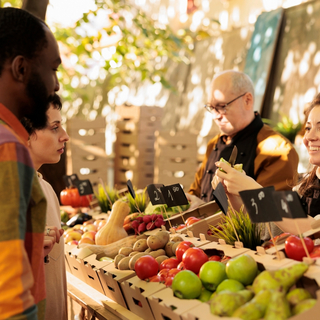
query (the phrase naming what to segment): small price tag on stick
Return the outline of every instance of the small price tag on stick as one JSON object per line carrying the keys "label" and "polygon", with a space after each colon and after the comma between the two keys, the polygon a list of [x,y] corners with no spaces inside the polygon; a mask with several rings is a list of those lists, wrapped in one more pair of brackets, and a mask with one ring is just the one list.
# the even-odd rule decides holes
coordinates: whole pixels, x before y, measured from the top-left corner
{"label": "small price tag on stick", "polygon": [[76,174],[73,174],[69,175],[64,175],[63,178],[64,182],[67,187],[70,187],[71,185],[75,185],[75,181],[79,181],[78,175]]}
{"label": "small price tag on stick", "polygon": [[79,192],[80,196],[86,195],[90,195],[93,194],[93,190],[91,182],[87,179],[85,180],[80,180],[74,181],[74,183],[77,188]]}
{"label": "small price tag on stick", "polygon": [[134,200],[136,197],[135,193],[131,180],[128,180],[127,182],[127,186],[128,190]]}
{"label": "small price tag on stick", "polygon": [[[299,195],[293,191],[274,191],[273,195],[276,201],[275,202],[282,217],[285,218],[297,219],[300,218],[307,218],[307,215],[301,203]],[[304,249],[308,258],[308,261],[304,261],[310,264],[314,262],[311,258],[306,246],[305,242],[302,236],[300,229],[296,220],[294,220],[295,225],[300,238]]]}
{"label": "small price tag on stick", "polygon": [[282,218],[275,203],[273,195],[274,193],[274,187],[266,187],[268,188],[263,188],[243,191],[239,192],[239,194],[245,206],[250,218],[253,223],[265,223],[269,233],[271,239],[275,248],[278,260],[281,260],[281,256],[278,250],[272,234],[269,222],[276,221],[282,221]]}
{"label": "small price tag on stick", "polygon": [[[166,202],[162,194],[161,189],[161,188],[165,186],[162,184],[151,184],[147,186],[147,192],[149,196],[150,202],[151,200],[152,205],[157,205],[166,204]],[[165,212],[167,218],[169,217],[166,211],[165,206],[163,206],[163,208]],[[167,220],[170,226],[170,229],[172,229],[172,225],[170,220]],[[161,213],[162,215],[162,211],[161,209]]]}
{"label": "small price tag on stick", "polygon": [[[186,225],[185,220],[182,214],[182,210],[179,207],[179,206],[188,204],[189,203],[183,190],[183,189],[179,183],[171,185],[161,187],[160,189],[162,193],[164,199],[168,207],[172,207],[177,206],[180,213],[181,218]],[[188,226],[186,226],[187,230],[189,233]]]}
{"label": "small price tag on stick", "polygon": [[147,186],[147,190],[149,198],[152,204],[153,205],[166,204],[166,202],[162,194],[161,189],[161,188],[165,186],[162,184],[151,184]]}

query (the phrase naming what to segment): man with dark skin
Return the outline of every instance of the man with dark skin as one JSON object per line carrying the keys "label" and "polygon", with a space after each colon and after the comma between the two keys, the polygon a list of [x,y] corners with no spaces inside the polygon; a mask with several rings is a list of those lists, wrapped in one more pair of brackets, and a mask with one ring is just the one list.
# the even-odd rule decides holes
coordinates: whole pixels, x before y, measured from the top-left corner
{"label": "man with dark skin", "polygon": [[[57,43],[53,35],[45,23],[24,10],[13,8],[0,8],[0,162],[0,242],[1,246],[0,265],[1,274],[0,289],[0,310],[1,318],[8,319],[44,319],[45,305],[44,256],[44,237],[46,210],[46,201],[39,184],[27,146],[28,134],[19,121],[23,117],[27,117],[31,120],[35,127],[40,129],[45,127],[47,121],[46,112],[49,106],[49,98],[60,89],[56,73],[61,61]],[[51,234],[45,234],[53,238],[45,244],[49,250],[60,237],[59,231],[50,229]]]}

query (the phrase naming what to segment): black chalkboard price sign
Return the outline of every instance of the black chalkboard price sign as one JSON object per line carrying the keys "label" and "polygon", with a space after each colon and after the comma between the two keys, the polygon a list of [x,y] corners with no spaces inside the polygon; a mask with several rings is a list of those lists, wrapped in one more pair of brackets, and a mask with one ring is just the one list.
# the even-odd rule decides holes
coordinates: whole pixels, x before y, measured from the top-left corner
{"label": "black chalkboard price sign", "polygon": [[221,182],[220,181],[216,188],[213,192],[213,197],[218,205],[219,207],[225,215],[227,215],[228,209],[228,199],[223,186]]}
{"label": "black chalkboard price sign", "polygon": [[80,196],[86,195],[90,195],[93,194],[93,190],[91,182],[87,179],[85,180],[78,180],[74,182],[74,184],[77,188],[79,192]]}
{"label": "black chalkboard price sign", "polygon": [[177,206],[184,205],[188,204],[188,201],[182,187],[179,183],[171,185],[167,186],[164,186],[160,188],[161,191],[165,201],[168,207],[172,207]]}
{"label": "black chalkboard price sign", "polygon": [[154,205],[165,204],[166,202],[162,194],[161,189],[161,188],[165,186],[162,184],[151,184],[147,186],[147,192],[149,196],[149,198],[153,206]]}
{"label": "black chalkboard price sign", "polygon": [[274,188],[272,187],[263,188],[243,191],[239,192],[239,194],[243,202],[252,222],[257,223],[263,222],[261,223],[276,221],[282,221],[282,218],[279,212],[276,204],[274,198]]}
{"label": "black chalkboard price sign", "polygon": [[280,214],[283,218],[289,218],[293,219],[302,218],[307,218],[307,216],[301,203],[299,195],[294,191],[274,191],[273,195],[275,200],[276,205]]}
{"label": "black chalkboard price sign", "polygon": [[71,185],[75,185],[75,182],[78,181],[79,181],[78,175],[76,174],[73,174],[69,175],[64,175],[63,178],[64,181],[66,186],[69,187],[71,187]]}
{"label": "black chalkboard price sign", "polygon": [[135,193],[131,180],[128,180],[127,183],[127,187],[129,191],[129,192],[134,200],[136,197]]}

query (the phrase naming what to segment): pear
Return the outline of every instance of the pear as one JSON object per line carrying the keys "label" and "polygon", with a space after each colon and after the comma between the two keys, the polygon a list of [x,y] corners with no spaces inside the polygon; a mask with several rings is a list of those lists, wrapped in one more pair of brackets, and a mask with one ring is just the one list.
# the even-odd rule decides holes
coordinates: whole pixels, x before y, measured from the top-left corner
{"label": "pear", "polygon": [[312,298],[311,294],[305,289],[303,288],[295,288],[288,293],[286,297],[290,305],[293,307],[299,303],[300,302],[304,300]]}
{"label": "pear", "polygon": [[[243,293],[227,291],[224,291],[220,293],[215,295],[210,304],[211,313],[215,315],[222,316],[230,317],[236,309],[237,309],[242,305],[246,303],[250,298],[248,293]],[[247,290],[242,290],[245,291],[249,291]]]}
{"label": "pear", "polygon": [[308,265],[304,263],[298,263],[289,267],[276,270],[274,274],[275,279],[279,281],[281,284],[282,288],[286,291],[288,291],[303,275],[308,269]]}
{"label": "pear", "polygon": [[290,317],[291,315],[290,307],[289,303],[286,298],[285,294],[282,292],[276,291],[271,292],[271,296],[264,318],[264,320],[284,320]]}
{"label": "pear", "polygon": [[238,318],[246,320],[258,320],[263,318],[271,296],[271,291],[269,290],[263,290],[265,291],[260,291],[254,298],[237,309],[232,315],[232,317]]}
{"label": "pear", "polygon": [[274,290],[283,291],[287,292],[290,287],[296,283],[308,269],[308,265],[304,263],[298,263],[289,267],[276,270],[277,271],[264,271],[259,274],[255,279],[252,285],[252,289],[256,294],[262,290]]}
{"label": "pear", "polygon": [[296,315],[301,313],[310,309],[316,304],[317,300],[315,299],[307,299],[298,303],[293,309],[293,314]]}

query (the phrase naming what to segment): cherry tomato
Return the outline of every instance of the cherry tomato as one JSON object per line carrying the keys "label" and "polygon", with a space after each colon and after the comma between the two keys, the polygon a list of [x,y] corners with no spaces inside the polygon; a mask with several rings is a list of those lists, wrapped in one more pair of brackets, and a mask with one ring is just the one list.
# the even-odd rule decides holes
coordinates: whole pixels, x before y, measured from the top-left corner
{"label": "cherry tomato", "polygon": [[161,280],[159,275],[158,274],[149,278],[145,279],[147,282],[160,282]]}
{"label": "cherry tomato", "polygon": [[194,247],[194,245],[189,241],[183,241],[177,246],[175,254],[177,258],[177,259],[180,263],[182,261],[182,257],[185,251],[190,248]]}
{"label": "cherry tomato", "polygon": [[211,261],[221,261],[221,257],[218,255],[212,255],[214,256],[210,256],[208,260]]}
{"label": "cherry tomato", "polygon": [[159,271],[157,275],[159,276],[160,280],[160,282],[165,282],[165,280],[168,274],[169,270],[170,269],[163,269]]}
{"label": "cherry tomato", "polygon": [[167,287],[172,285],[172,282],[176,274],[180,272],[182,270],[180,270],[176,268],[169,270],[168,274],[165,281],[165,284]]}
{"label": "cherry tomato", "polygon": [[170,258],[168,259],[167,259],[161,262],[159,270],[160,268],[160,270],[164,269],[168,269],[177,268],[177,267],[179,263],[179,261],[175,258]]}
{"label": "cherry tomato", "polygon": [[202,249],[194,247],[195,248],[190,248],[184,252],[182,260],[184,263],[185,269],[192,271],[196,274],[198,274],[201,267],[204,263],[208,261],[208,257],[204,252]]}
{"label": "cherry tomato", "polygon": [[186,219],[185,224],[188,226],[192,225],[192,224],[201,220],[201,219],[194,217],[190,217]]}
{"label": "cherry tomato", "polygon": [[177,269],[181,270],[185,270],[184,262],[182,260],[177,267]]}
{"label": "cherry tomato", "polygon": [[[285,252],[288,258],[290,258],[298,261],[302,261],[304,256],[305,258],[307,255],[305,251],[302,243],[300,237],[294,235],[290,235],[285,242]],[[313,251],[314,247],[313,239],[306,237],[304,238],[303,238],[309,253]]]}
{"label": "cherry tomato", "polygon": [[151,256],[142,256],[136,261],[135,266],[135,271],[138,277],[142,280],[153,277],[154,276],[158,273],[159,266],[157,261]]}

